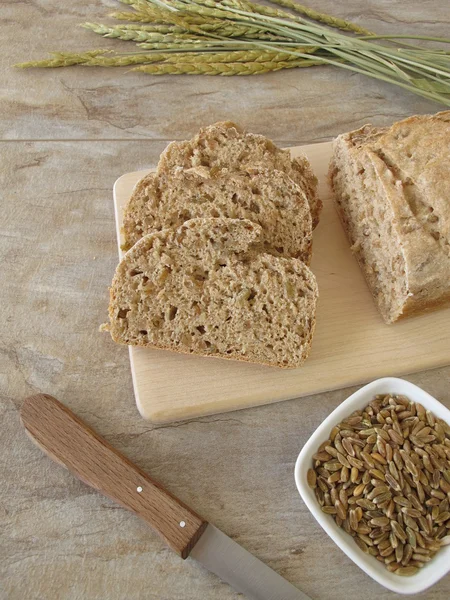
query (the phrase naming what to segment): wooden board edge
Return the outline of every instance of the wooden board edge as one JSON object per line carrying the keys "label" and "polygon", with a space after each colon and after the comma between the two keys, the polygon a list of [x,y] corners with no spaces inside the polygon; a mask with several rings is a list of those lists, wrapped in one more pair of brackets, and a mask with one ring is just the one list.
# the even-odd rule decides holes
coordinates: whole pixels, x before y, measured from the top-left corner
{"label": "wooden board edge", "polygon": [[[247,399],[237,398],[233,403],[228,399],[224,400],[228,405],[221,405],[220,401],[215,400],[209,404],[204,404],[191,409],[188,416],[186,407],[175,408],[171,407],[170,412],[162,410],[151,411],[142,406],[135,382],[134,368],[132,374],[137,409],[144,420],[153,424],[165,424],[178,421],[183,421],[203,417],[212,416],[216,414],[222,414],[239,410],[243,410],[290,400],[298,399],[328,392],[342,390],[356,386],[360,386],[385,377],[407,377],[419,372],[445,367],[450,365],[449,359],[438,363],[434,361],[432,365],[421,366],[413,369],[400,369],[396,368],[391,371],[386,371],[382,375],[362,377],[358,377],[341,382],[336,381],[333,385],[326,385],[312,390],[305,390],[299,393],[290,393],[274,398],[257,398]],[[132,356],[130,351],[130,361]]]}

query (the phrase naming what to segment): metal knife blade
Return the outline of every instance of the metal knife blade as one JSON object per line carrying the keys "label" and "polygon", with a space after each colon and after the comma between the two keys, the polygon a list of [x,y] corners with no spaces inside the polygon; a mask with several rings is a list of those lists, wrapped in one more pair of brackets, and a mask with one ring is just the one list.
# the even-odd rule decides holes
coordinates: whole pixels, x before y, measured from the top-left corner
{"label": "metal knife blade", "polygon": [[225,534],[209,523],[206,529],[190,553],[190,557],[194,558],[209,570],[231,585],[235,590],[247,596],[250,600],[311,600],[308,596],[303,593]]}

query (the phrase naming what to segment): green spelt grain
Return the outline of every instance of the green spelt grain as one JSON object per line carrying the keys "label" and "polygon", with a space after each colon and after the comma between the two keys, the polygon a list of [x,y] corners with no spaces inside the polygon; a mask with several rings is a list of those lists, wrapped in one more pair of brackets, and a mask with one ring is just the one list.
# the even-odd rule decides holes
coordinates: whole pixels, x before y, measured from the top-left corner
{"label": "green spelt grain", "polygon": [[135,12],[124,12],[116,11],[108,14],[108,16],[117,20],[126,21],[131,21],[145,23],[153,22],[153,18],[146,14]]}
{"label": "green spelt grain", "polygon": [[75,65],[80,65],[85,63],[108,52],[107,50],[96,50],[82,53],[50,53],[53,57],[53,58],[45,60],[20,63],[15,66],[19,68],[53,68],[70,66]]}
{"label": "green spelt grain", "polygon": [[[63,53],[54,54],[54,58],[44,61],[37,61],[33,63],[25,63],[23,68],[34,67],[62,67],[74,64],[92,67],[114,67],[156,63],[158,62],[174,66],[180,62],[180,58],[175,54],[161,52],[120,55],[102,51],[94,51],[81,54]],[[262,63],[266,69],[275,70],[275,64],[281,64],[280,68],[286,68],[287,61],[294,63],[291,67],[301,67],[314,66],[308,61],[300,61],[289,55],[283,53],[252,51],[232,51],[219,53],[199,53],[193,52],[183,56],[183,64],[196,66],[196,65],[224,63],[255,63],[255,73],[263,70],[256,65]]]}
{"label": "green spelt grain", "polygon": [[305,61],[286,61],[288,62],[236,63],[185,63],[179,62],[176,64],[155,64],[138,67],[132,70],[158,75],[172,74],[211,75],[232,76],[253,75],[262,74],[283,69],[309,66],[310,63],[305,64]]}
{"label": "green spelt grain", "polygon": [[301,14],[314,21],[323,23],[331,27],[340,29],[345,31],[349,31],[363,35],[373,35],[373,33],[366,29],[346,20],[319,12],[290,0],[270,0],[271,3],[283,6]]}

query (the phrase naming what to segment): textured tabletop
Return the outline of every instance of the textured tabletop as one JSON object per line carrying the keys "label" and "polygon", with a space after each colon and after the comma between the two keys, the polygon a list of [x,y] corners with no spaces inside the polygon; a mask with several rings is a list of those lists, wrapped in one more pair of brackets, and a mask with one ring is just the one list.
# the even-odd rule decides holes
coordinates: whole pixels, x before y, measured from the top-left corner
{"label": "textured tabletop", "polygon": [[[282,72],[250,78],[153,77],[112,69],[12,70],[12,63],[45,56],[47,51],[115,47],[116,42],[99,38],[77,26],[79,22],[99,20],[118,5],[114,0],[77,0],[67,3],[51,0],[1,1],[0,108],[0,297],[3,315],[0,321],[0,600],[234,600],[238,595],[191,560],[183,562],[133,516],[91,490],[43,455],[26,437],[20,425],[18,411],[23,397],[38,391],[54,394],[112,443],[176,495],[316,600],[390,600],[396,596],[372,581],[341,552],[320,529],[298,496],[292,474],[298,452],[316,426],[353,390],[342,390],[274,405],[156,427],[140,419],[134,401],[127,351],[97,331],[106,316],[109,283],[117,261],[112,196],[112,184],[121,174],[153,166],[168,141],[192,136],[201,125],[228,118],[285,146],[320,142],[367,122],[382,125],[414,113],[436,112],[440,106],[391,86],[327,66]],[[448,5],[440,0],[348,0],[310,0],[315,8],[346,17],[380,33],[410,31],[447,36],[450,24]],[[407,377],[450,407],[449,367]],[[419,598],[442,600],[450,596],[449,576]]]}

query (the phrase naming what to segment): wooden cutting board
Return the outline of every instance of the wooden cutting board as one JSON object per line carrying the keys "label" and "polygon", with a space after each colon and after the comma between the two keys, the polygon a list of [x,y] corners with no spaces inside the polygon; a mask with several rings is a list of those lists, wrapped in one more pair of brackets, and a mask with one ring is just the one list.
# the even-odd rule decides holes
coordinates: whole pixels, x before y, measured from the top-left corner
{"label": "wooden cutting board", "polygon": [[[403,321],[393,325],[385,325],[378,313],[360,270],[349,249],[348,243],[333,206],[326,178],[331,151],[331,142],[289,149],[294,157],[301,152],[307,155],[320,182],[320,193],[324,206],[320,224],[314,233],[312,268],[317,277],[320,294],[317,312],[317,325],[311,355],[301,369],[285,370],[225,360],[190,356],[158,350],[130,347],[130,360],[137,406],[143,417],[157,423],[179,420],[270,403],[363,383],[378,377],[400,375],[450,364],[450,308]],[[123,208],[132,193],[133,185],[149,171],[140,171],[122,175],[113,187],[120,255],[120,232]]]}

